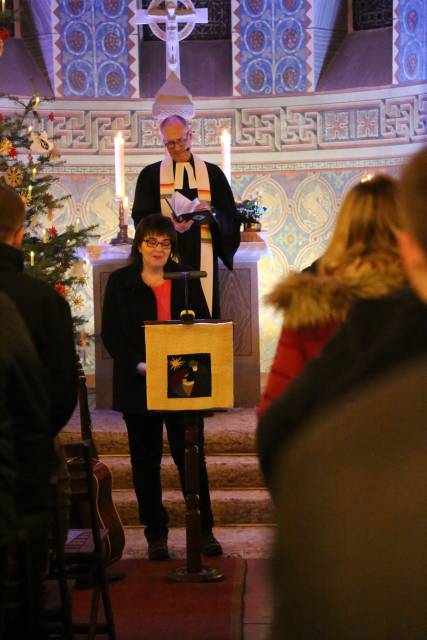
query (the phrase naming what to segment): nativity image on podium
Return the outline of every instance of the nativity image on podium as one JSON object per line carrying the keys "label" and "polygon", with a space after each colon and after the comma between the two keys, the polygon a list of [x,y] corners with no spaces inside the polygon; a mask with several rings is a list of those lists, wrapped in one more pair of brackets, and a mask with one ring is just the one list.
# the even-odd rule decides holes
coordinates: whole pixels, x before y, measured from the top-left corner
{"label": "nativity image on podium", "polygon": [[182,323],[177,321],[163,322],[145,322],[147,407],[150,410],[183,411],[232,408],[234,404],[233,357],[233,323],[217,321],[197,321],[189,323]]}

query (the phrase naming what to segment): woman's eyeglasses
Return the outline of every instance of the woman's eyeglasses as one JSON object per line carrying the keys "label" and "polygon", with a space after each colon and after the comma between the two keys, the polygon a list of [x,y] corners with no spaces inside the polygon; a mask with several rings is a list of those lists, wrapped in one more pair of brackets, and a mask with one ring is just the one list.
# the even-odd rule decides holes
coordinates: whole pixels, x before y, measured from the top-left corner
{"label": "woman's eyeglasses", "polygon": [[157,246],[159,246],[164,249],[170,249],[171,247],[171,240],[167,239],[160,241],[153,237],[148,237],[143,240],[147,245],[148,247],[153,248],[157,248]]}

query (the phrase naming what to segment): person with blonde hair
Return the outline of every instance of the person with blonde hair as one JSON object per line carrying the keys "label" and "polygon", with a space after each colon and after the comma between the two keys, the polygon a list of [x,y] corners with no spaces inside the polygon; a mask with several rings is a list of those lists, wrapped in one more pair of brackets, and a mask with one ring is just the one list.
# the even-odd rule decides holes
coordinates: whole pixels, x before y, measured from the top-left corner
{"label": "person with blonde hair", "polygon": [[284,313],[284,321],[274,360],[258,410],[258,415],[262,414],[274,400],[303,369],[308,361],[319,354],[325,344],[336,332],[345,319],[353,302],[359,299],[380,298],[404,286],[406,282],[397,248],[396,233],[399,227],[398,185],[391,176],[377,175],[360,182],[346,194],[337,215],[336,224],[329,244],[324,254],[316,263],[316,270],[293,273],[280,281],[268,296],[267,301]]}

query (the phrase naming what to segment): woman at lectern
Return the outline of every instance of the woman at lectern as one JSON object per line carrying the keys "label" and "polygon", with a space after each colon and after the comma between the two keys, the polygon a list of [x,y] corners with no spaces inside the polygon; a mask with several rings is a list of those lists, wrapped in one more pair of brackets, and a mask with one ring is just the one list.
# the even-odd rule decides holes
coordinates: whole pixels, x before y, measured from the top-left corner
{"label": "woman at lectern", "polygon": [[[177,250],[176,232],[170,219],[159,214],[153,214],[143,219],[137,226],[128,265],[112,273],[106,287],[102,318],[102,339],[113,360],[113,409],[122,413],[127,428],[135,493],[138,501],[140,522],[146,526],[144,531],[148,544],[148,555],[151,560],[168,559],[168,515],[163,505],[160,471],[163,447],[163,422],[166,426],[171,453],[179,472],[181,484],[184,491],[184,439],[185,425],[180,413],[160,413],[147,410],[146,400],[144,320],[179,320],[181,311],[185,308],[184,281],[163,279],[166,272],[180,271],[185,269],[175,261]],[[202,541],[202,552],[207,556],[221,555],[222,547],[212,534],[213,522],[204,449],[203,419],[199,424],[200,506]],[[196,318],[210,318],[199,279],[188,281],[188,294],[189,306],[195,313]]]}

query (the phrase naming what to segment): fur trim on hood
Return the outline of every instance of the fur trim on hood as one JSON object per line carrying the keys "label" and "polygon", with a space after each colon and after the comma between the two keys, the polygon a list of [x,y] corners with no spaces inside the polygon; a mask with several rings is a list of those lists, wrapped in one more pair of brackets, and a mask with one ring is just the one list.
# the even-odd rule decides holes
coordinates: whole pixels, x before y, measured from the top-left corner
{"label": "fur trim on hood", "polygon": [[284,325],[292,329],[312,328],[335,322],[343,322],[351,305],[356,299],[379,298],[387,295],[403,287],[407,282],[399,259],[388,256],[372,256],[367,260],[358,260],[348,265],[331,275],[317,275],[313,273],[293,273],[278,283],[271,293],[266,296],[266,302],[284,311]]}

